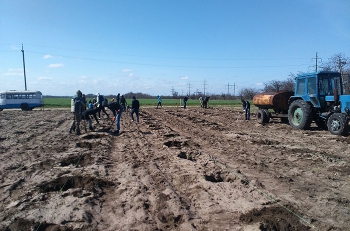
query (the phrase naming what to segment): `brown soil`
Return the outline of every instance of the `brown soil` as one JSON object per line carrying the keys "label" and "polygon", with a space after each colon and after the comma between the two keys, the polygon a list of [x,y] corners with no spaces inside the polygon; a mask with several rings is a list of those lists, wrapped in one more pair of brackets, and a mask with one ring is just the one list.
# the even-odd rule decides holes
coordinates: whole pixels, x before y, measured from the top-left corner
{"label": "brown soil", "polygon": [[102,118],[100,126],[94,123],[95,131],[86,133],[83,128],[80,136],[67,133],[73,117],[68,110],[37,110],[26,112],[15,110],[0,111],[0,230],[218,230],[296,230],[350,230],[350,137],[339,137],[314,127],[306,131],[294,129],[276,119],[265,125],[258,124],[255,120],[244,121],[241,112],[226,108],[163,108],[141,108],[139,124],[131,121],[129,114],[124,113],[121,122],[122,132],[117,136],[110,134],[114,127],[109,119]]}

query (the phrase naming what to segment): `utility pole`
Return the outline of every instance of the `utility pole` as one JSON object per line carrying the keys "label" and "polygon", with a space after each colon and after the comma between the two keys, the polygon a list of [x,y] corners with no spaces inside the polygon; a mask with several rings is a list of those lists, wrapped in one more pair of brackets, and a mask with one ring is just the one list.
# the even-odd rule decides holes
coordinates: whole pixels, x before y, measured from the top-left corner
{"label": "utility pole", "polygon": [[229,82],[227,86],[228,90],[228,93],[227,93],[229,96],[229,89],[231,86],[235,86],[234,85],[230,85]]}
{"label": "utility pole", "polygon": [[174,89],[172,85],[171,93],[173,97],[174,95],[175,90]]}
{"label": "utility pole", "polygon": [[25,90],[27,90],[26,78],[25,63],[24,53],[23,44],[22,45],[22,51],[21,49],[22,52],[23,62],[24,76]]}
{"label": "utility pole", "polygon": [[206,80],[204,80],[204,85],[203,83],[204,88],[204,92],[203,90],[204,93],[204,97],[206,94],[206,87],[207,83],[206,85]]}
{"label": "utility pole", "polygon": [[339,71],[342,75],[343,74],[342,71],[342,69],[343,65],[344,65],[348,62],[344,61],[342,61],[341,57],[339,55],[338,64]]}
{"label": "utility pole", "polygon": [[234,88],[234,92],[233,96],[235,96],[235,87],[236,87],[235,83],[233,84]]}
{"label": "utility pole", "polygon": [[320,59],[322,63],[322,59],[320,58],[318,58],[318,52],[316,52],[316,58],[312,58],[315,59],[316,63],[315,68],[316,73],[318,70],[318,60]]}
{"label": "utility pole", "polygon": [[189,82],[188,87],[188,96],[190,96],[190,92],[191,86]]}

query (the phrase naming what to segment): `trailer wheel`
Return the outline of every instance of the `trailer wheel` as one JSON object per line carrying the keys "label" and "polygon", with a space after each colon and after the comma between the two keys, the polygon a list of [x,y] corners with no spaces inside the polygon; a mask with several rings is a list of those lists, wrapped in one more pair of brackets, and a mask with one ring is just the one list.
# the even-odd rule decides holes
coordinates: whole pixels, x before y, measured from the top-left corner
{"label": "trailer wheel", "polygon": [[21,105],[21,110],[24,111],[28,111],[29,109],[29,105],[25,103]]}
{"label": "trailer wheel", "polygon": [[333,113],[328,119],[327,124],[329,132],[335,135],[347,135],[348,133],[349,128],[347,118],[344,114],[338,113]]}
{"label": "trailer wheel", "polygon": [[309,129],[312,121],[312,112],[311,107],[309,104],[302,100],[297,100],[292,102],[289,108],[288,113],[288,119],[290,124],[293,128],[302,129]]}
{"label": "trailer wheel", "polygon": [[269,113],[268,109],[263,109],[264,112],[266,116],[265,119],[265,123],[269,123],[270,121],[270,111]]}
{"label": "trailer wheel", "polygon": [[265,114],[263,110],[261,109],[260,108],[257,112],[256,117],[259,124],[263,124],[264,122],[264,118]]}

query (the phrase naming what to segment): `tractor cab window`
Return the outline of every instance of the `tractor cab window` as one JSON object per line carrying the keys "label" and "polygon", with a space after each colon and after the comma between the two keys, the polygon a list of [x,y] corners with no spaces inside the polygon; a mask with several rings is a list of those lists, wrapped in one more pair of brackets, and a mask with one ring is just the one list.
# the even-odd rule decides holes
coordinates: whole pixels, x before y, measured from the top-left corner
{"label": "tractor cab window", "polygon": [[312,78],[308,78],[308,94],[316,94],[316,77],[310,77]]}
{"label": "tractor cab window", "polygon": [[338,94],[342,94],[341,88],[342,90],[340,77],[336,77],[331,79],[333,90],[335,88],[339,89],[338,90]]}
{"label": "tractor cab window", "polygon": [[297,84],[296,88],[297,86],[296,93],[297,95],[301,95],[305,94],[305,79],[299,79],[297,80]]}
{"label": "tractor cab window", "polygon": [[319,81],[319,95],[333,95],[333,91],[331,79],[327,78],[320,78]]}

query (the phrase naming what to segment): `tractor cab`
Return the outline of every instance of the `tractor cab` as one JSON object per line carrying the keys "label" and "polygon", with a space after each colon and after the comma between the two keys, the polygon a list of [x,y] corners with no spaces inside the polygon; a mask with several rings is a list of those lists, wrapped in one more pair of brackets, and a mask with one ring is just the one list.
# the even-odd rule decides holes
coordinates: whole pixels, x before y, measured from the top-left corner
{"label": "tractor cab", "polygon": [[343,93],[341,74],[337,72],[327,72],[323,71],[321,72],[311,73],[300,75],[296,78],[295,87],[295,93],[292,98],[298,98],[310,103],[314,106],[312,107],[318,109],[326,110],[329,105],[329,102],[334,102],[336,98],[335,95],[342,95]]}

